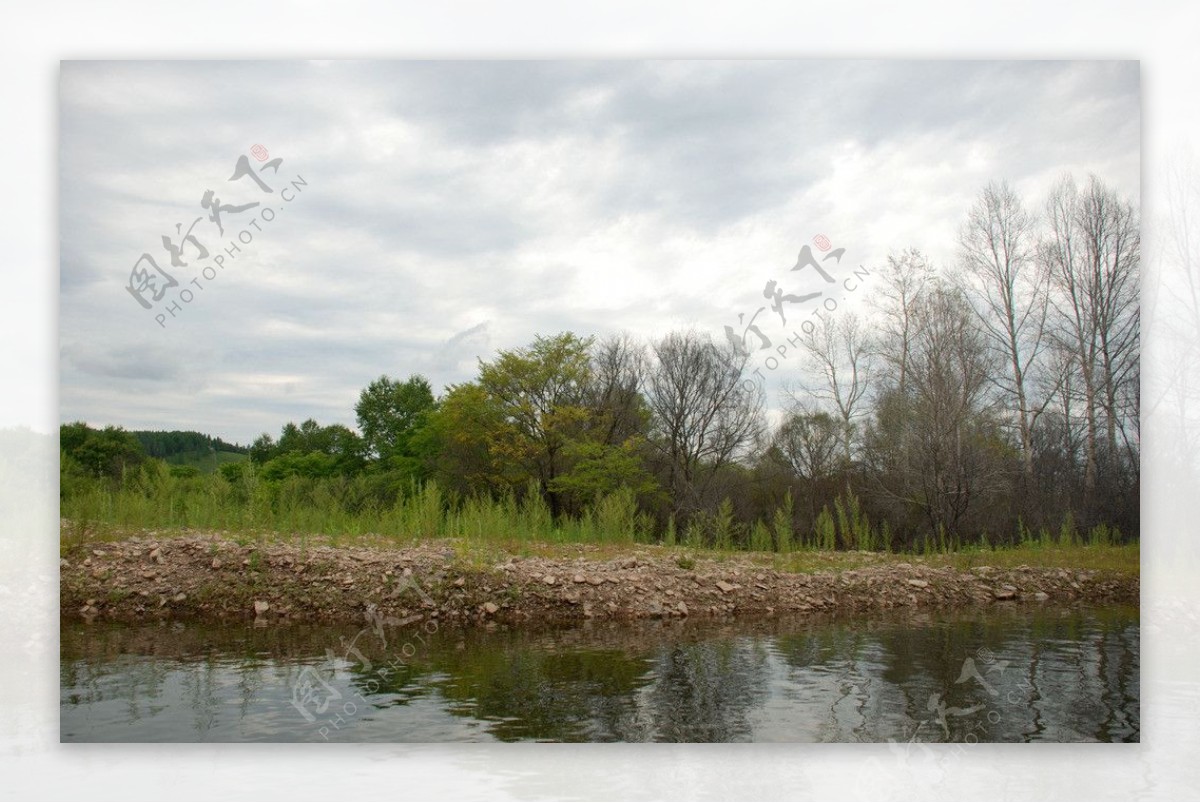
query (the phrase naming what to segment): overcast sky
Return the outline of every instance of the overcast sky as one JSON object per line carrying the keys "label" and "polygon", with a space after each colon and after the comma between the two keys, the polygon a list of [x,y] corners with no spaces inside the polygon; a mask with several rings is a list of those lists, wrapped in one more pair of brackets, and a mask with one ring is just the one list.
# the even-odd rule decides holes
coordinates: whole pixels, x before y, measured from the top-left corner
{"label": "overcast sky", "polygon": [[[61,418],[140,429],[195,429],[244,443],[293,419],[352,425],[358,391],[379,375],[426,374],[436,389],[473,377],[478,359],[564,330],[601,335],[623,330],[647,338],[691,327],[723,339],[723,327],[764,306],[764,283],[774,278],[785,293],[810,293],[824,286],[811,270],[791,272],[801,248],[823,234],[843,256],[821,263],[836,279],[843,311],[870,294],[869,279],[848,294],[841,280],[905,247],[921,248],[941,267],[953,262],[958,228],[978,191],[992,179],[1007,179],[1035,206],[1060,174],[1095,172],[1127,196],[1139,193],[1140,98],[1137,62],[740,61],[724,62],[63,62],[61,74],[60,367]],[[127,288],[136,262],[166,291],[145,309]],[[786,327],[770,308],[757,321],[778,345],[802,318],[797,304]],[[174,267],[162,236],[180,244],[177,223],[210,253],[185,244]],[[219,216],[224,235],[200,201],[210,189],[225,208]],[[783,361],[772,377],[798,380],[798,361]],[[140,257],[145,252],[179,284],[173,288]],[[242,156],[267,193],[248,174],[229,180]],[[218,268],[214,259],[233,244],[241,247]]]}

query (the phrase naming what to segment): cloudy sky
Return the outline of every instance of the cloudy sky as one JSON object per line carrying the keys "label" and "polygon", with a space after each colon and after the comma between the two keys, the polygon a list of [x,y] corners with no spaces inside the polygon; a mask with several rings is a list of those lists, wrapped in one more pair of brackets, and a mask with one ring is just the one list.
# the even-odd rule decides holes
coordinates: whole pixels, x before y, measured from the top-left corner
{"label": "cloudy sky", "polygon": [[[905,247],[920,247],[940,266],[953,263],[958,228],[978,191],[991,179],[1007,179],[1035,205],[1060,174],[1095,172],[1126,195],[1139,195],[1140,82],[1137,62],[951,62],[889,61],[569,62],[64,62],[61,69],[60,394],[62,419],[135,428],[196,429],[241,442],[305,418],[354,426],[353,406],[362,387],[380,375],[427,375],[437,389],[473,376],[478,359],[562,330],[601,335],[624,330],[645,338],[688,327],[723,338],[723,327],[764,306],[763,285],[773,278],[789,294],[815,291],[813,271],[791,272],[801,248],[823,234],[843,256],[822,263],[839,281]],[[798,306],[787,328],[769,308],[757,321],[780,344],[802,315]],[[135,265],[155,278],[144,308],[127,288]],[[209,253],[184,243],[176,267],[162,237],[180,245],[177,224]],[[867,279],[842,294],[842,310],[862,303],[871,291]],[[221,208],[222,234],[201,201],[209,190]],[[774,378],[798,379],[798,361],[783,361]],[[178,284],[173,287],[141,257],[146,253]]]}

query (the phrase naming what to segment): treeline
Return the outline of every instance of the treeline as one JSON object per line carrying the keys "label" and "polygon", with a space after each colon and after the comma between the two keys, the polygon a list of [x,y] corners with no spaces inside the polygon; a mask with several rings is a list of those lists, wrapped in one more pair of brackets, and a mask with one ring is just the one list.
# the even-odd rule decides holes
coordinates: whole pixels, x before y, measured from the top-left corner
{"label": "treeline", "polygon": [[220,438],[193,431],[157,431],[135,430],[130,433],[137,439],[148,456],[164,459],[183,454],[193,454],[209,452],[225,452],[243,454],[248,453],[248,447],[226,442]]}
{"label": "treeline", "polygon": [[[598,339],[561,332],[480,361],[477,377],[436,396],[425,377],[381,377],[362,390],[355,408],[358,430],[308,420],[255,440],[246,463],[225,465],[204,499],[256,506],[258,520],[279,514],[283,507],[336,508],[368,528],[373,515],[403,515],[404,521],[446,516],[432,532],[460,532],[464,515],[495,528],[527,519],[541,532],[595,532],[595,521],[620,522],[640,539],[785,551],[797,545],[870,549],[944,549],[966,544],[1078,539],[1107,542],[1136,536],[1138,529],[1138,276],[1140,249],[1136,208],[1093,177],[1082,187],[1065,177],[1035,211],[1004,184],[987,186],[961,224],[958,262],[938,271],[915,249],[896,254],[874,271],[872,317],[827,316],[803,334],[807,379],[788,393],[781,421],[769,426],[763,390],[751,378],[755,355],[745,343],[689,330],[644,343],[627,335]],[[96,463],[84,448],[77,465]]]}

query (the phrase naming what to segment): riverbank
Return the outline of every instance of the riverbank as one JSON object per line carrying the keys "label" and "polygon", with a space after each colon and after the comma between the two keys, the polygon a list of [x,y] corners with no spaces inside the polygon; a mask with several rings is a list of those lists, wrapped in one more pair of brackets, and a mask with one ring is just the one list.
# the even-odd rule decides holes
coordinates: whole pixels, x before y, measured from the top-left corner
{"label": "riverbank", "polygon": [[806,553],[786,556],[689,550],[677,547],[514,544],[511,548],[446,539],[404,544],[360,538],[354,544],[330,544],[327,539],[248,538],[226,534],[145,531],[110,534],[103,540],[78,543],[64,549],[60,565],[60,612],[68,619],[138,622],[168,619],[195,621],[255,620],[261,623],[362,621],[369,612],[397,623],[429,618],[447,622],[543,622],[826,613],[860,613],[902,609],[960,608],[1003,604],[1138,603],[1137,547],[1076,547],[1074,551],[1019,549],[923,556],[876,553]]}

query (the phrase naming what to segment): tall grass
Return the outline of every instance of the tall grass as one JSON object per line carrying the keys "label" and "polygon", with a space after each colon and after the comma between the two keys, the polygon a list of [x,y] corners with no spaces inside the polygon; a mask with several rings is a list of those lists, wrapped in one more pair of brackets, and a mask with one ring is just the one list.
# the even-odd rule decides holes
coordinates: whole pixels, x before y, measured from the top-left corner
{"label": "tall grass", "polygon": [[[678,525],[673,515],[660,527],[640,509],[634,492],[625,488],[601,497],[578,515],[554,517],[536,485],[498,498],[485,497],[455,498],[433,482],[401,489],[388,497],[380,494],[378,479],[366,476],[352,478],[263,480],[249,470],[228,478],[220,475],[178,476],[163,466],[152,465],[121,483],[75,476],[62,478],[61,516],[72,524],[63,531],[80,540],[99,525],[126,529],[181,528],[224,530],[242,533],[287,533],[336,536],[374,535],[405,541],[446,537],[488,542],[519,542],[612,544],[659,543],[691,549],[746,550],[787,555],[796,551],[895,551],[894,535],[886,522],[876,530],[853,495],[836,498],[833,511],[823,507],[809,532],[796,529],[793,499],[788,492],[769,520],[746,525],[736,521],[733,504],[728,498],[713,512],[688,515]],[[1042,526],[1036,534],[1019,521],[1015,540],[1021,548],[1050,550],[1068,547],[1103,547],[1123,544],[1121,532],[1101,524],[1081,534],[1068,513],[1056,533]],[[995,549],[984,540],[964,546],[959,536],[940,527],[911,544],[909,549],[930,555]]]}
{"label": "tall grass", "polygon": [[249,472],[232,482],[218,475],[182,477],[151,469],[146,475],[119,486],[99,480],[73,483],[61,498],[61,515],[81,531],[100,524],[129,528],[182,528],[324,534],[333,536],[374,534],[402,539],[453,537],[482,540],[599,543],[630,543],[653,540],[651,518],[639,511],[634,493],[625,488],[604,496],[579,516],[554,518],[543,498],[534,488],[521,495],[509,494],[497,500],[481,496],[453,501],[434,481],[411,489],[390,505],[381,505],[369,484],[360,478],[315,480],[296,477],[264,483]]}

